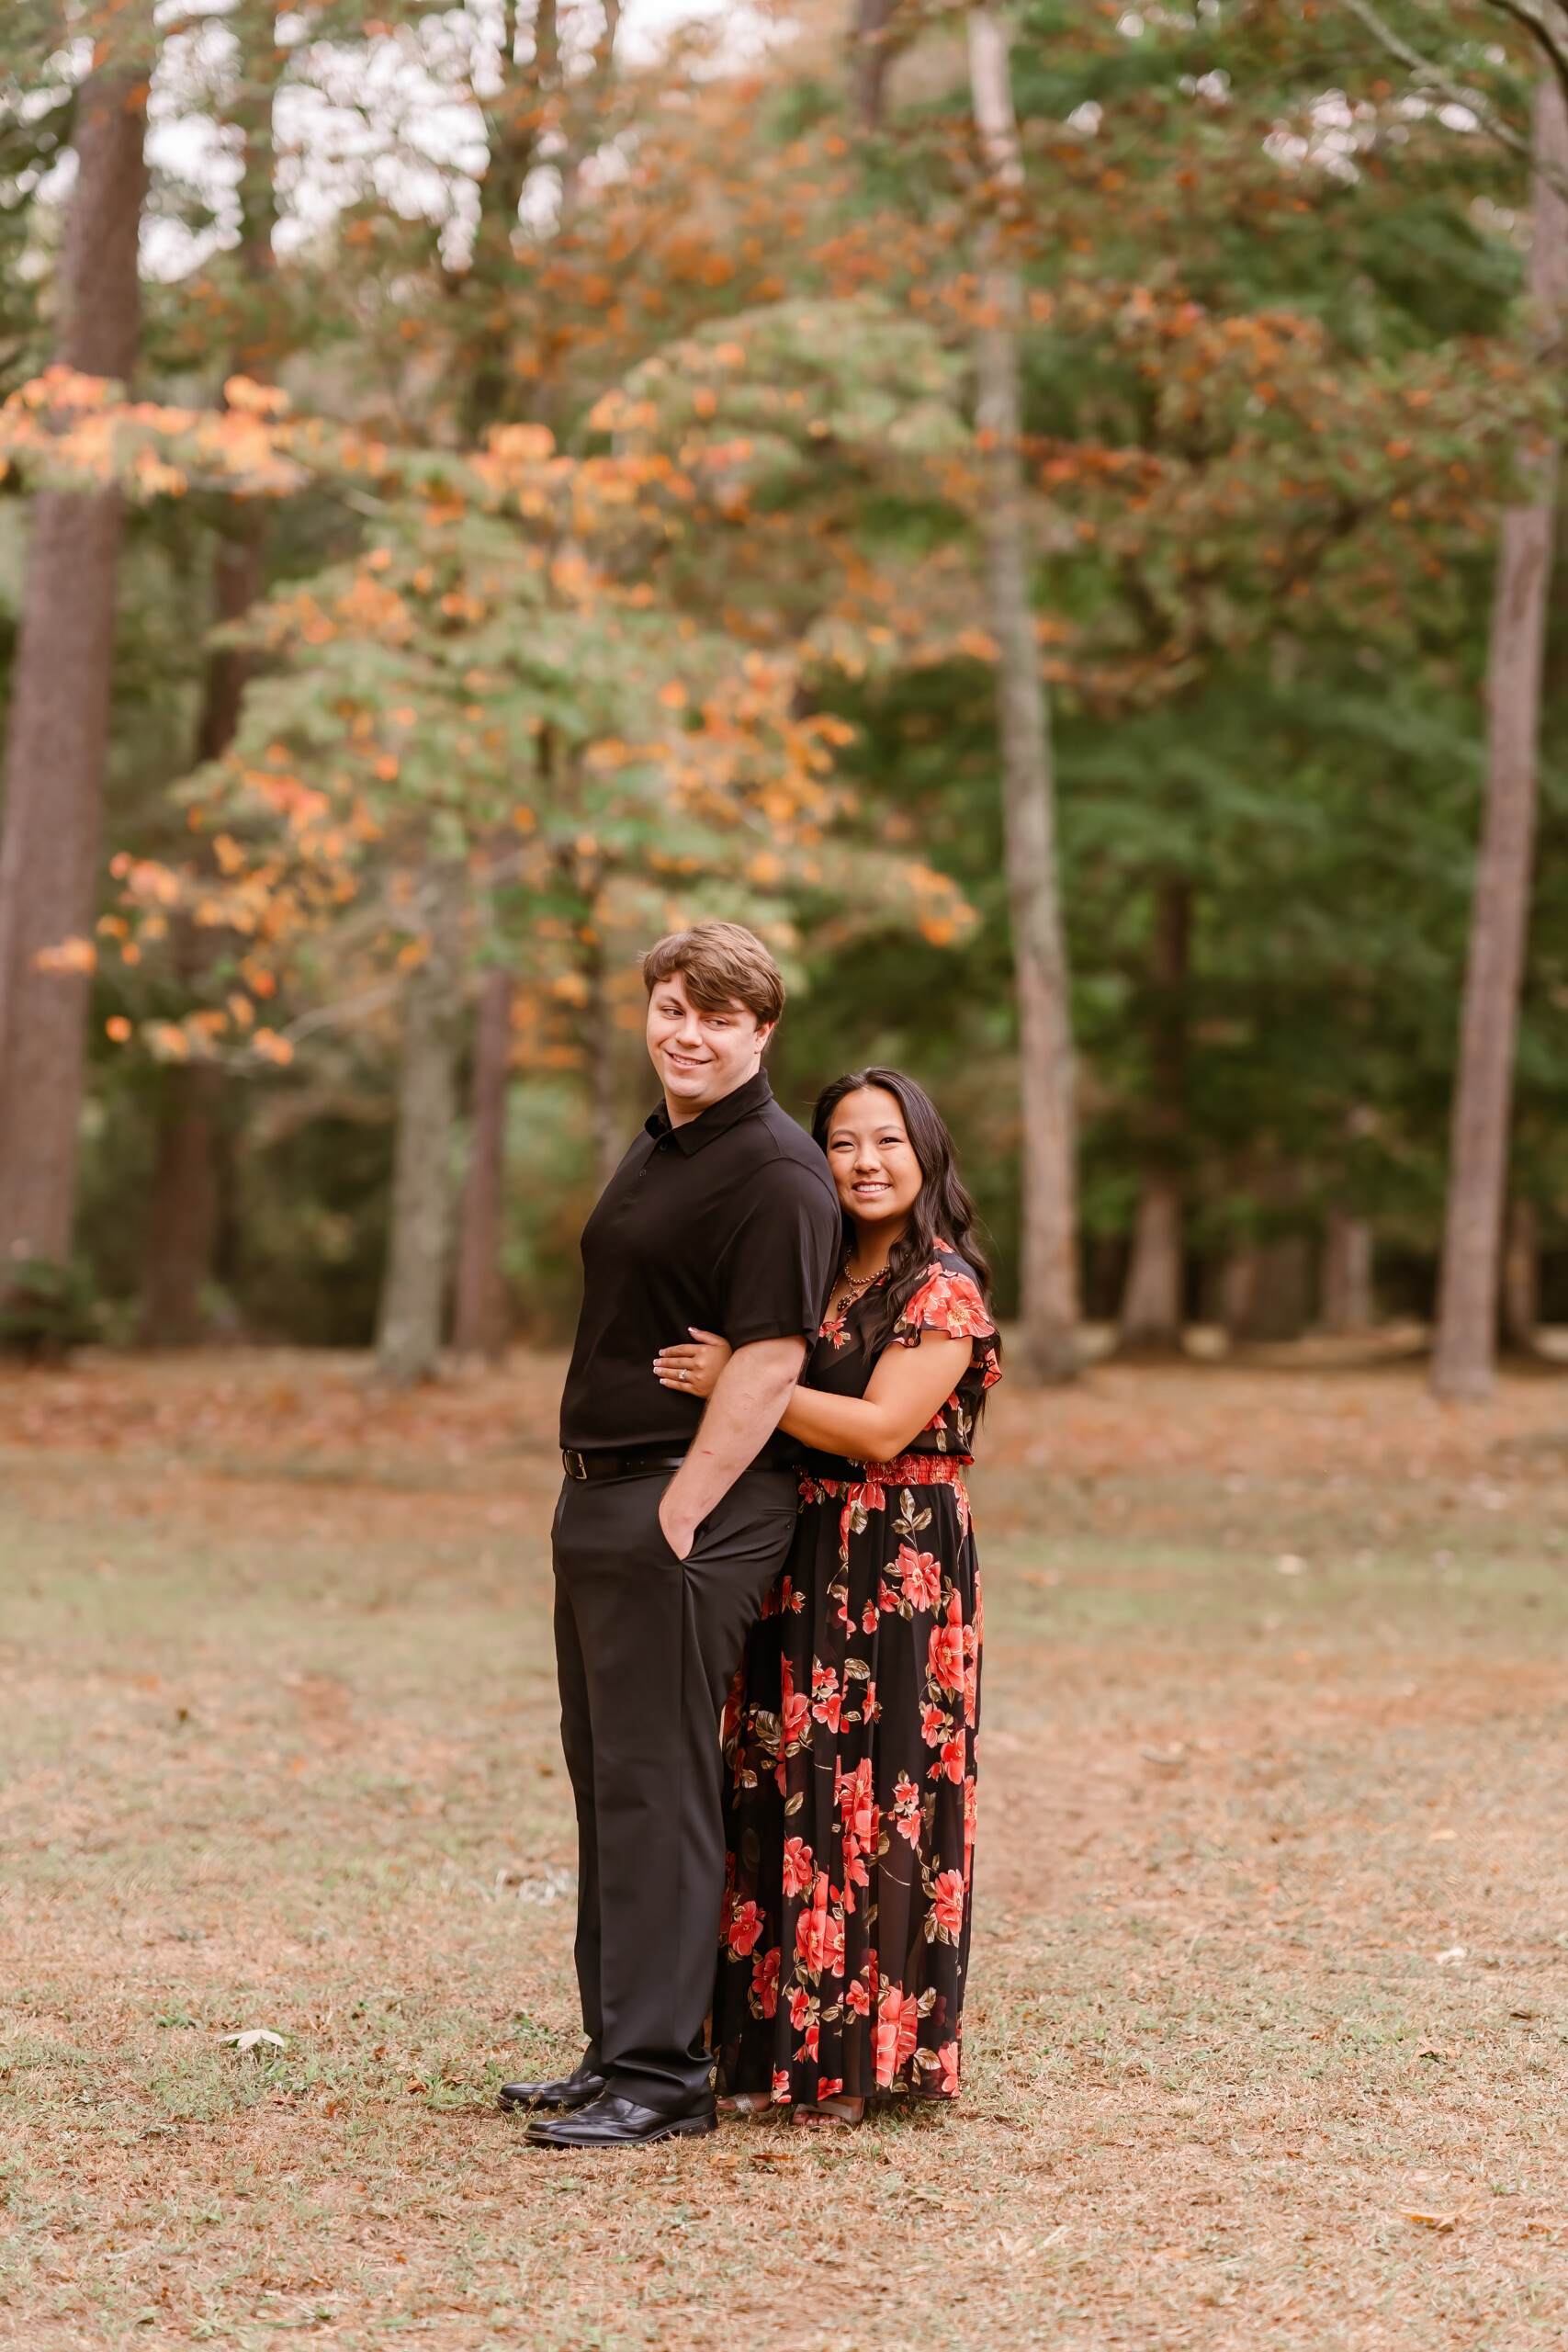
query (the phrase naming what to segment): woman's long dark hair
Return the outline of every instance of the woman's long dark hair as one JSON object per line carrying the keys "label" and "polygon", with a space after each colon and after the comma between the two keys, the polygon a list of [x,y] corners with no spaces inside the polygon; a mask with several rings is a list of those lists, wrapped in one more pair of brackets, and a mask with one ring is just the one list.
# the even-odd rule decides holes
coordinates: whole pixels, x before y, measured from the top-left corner
{"label": "woman's long dark hair", "polygon": [[[943,1119],[923,1089],[902,1072],[874,1065],[839,1077],[821,1092],[813,1110],[812,1137],[826,1155],[831,1116],[847,1095],[870,1088],[886,1092],[898,1103],[923,1180],[905,1231],[889,1251],[887,1284],[865,1329],[865,1348],[872,1352],[886,1344],[903,1309],[928,1276],[938,1240],[950,1244],[970,1267],[989,1311],[992,1272],[976,1239],[976,1207],[957,1172],[952,1139]],[[844,1213],[845,1241],[854,1240],[852,1220]]]}

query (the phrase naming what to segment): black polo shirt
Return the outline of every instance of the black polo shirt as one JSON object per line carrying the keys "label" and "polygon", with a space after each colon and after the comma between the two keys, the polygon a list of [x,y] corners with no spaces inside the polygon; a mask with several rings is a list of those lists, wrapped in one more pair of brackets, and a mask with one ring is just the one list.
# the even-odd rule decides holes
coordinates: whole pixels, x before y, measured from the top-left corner
{"label": "black polo shirt", "polygon": [[581,1237],[586,1289],[561,1408],[560,1444],[584,1452],[689,1444],[702,1415],[702,1401],[660,1385],[651,1366],[659,1348],[684,1341],[692,1326],[719,1332],[736,1348],[768,1339],[798,1336],[814,1342],[842,1247],[842,1217],[826,1161],[817,1145],[775,1102],[764,1071],[676,1129],[661,1105],[632,1145],[594,1209]]}

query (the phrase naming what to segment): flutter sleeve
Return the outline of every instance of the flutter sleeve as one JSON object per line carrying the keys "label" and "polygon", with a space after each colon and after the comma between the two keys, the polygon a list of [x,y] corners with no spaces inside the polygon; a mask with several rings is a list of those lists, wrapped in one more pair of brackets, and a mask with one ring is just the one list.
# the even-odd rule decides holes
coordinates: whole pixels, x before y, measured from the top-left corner
{"label": "flutter sleeve", "polygon": [[988,1388],[1002,1377],[994,1345],[996,1329],[973,1274],[955,1255],[950,1261],[935,1261],[924,1281],[903,1307],[893,1337],[898,1345],[918,1346],[923,1330],[931,1329],[952,1338],[971,1340],[974,1363],[984,1372],[983,1386]]}

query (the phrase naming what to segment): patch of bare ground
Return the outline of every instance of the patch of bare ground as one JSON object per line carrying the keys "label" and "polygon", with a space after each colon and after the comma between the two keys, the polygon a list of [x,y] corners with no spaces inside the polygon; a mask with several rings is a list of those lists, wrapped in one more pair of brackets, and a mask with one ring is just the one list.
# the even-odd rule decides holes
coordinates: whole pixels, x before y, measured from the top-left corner
{"label": "patch of bare ground", "polygon": [[891,2352],[942,2346],[1506,2347],[1568,2337],[1568,2172],[1562,2147],[1568,1887],[1563,1868],[1568,1387],[1545,1377],[1506,1381],[1491,1407],[1439,1408],[1412,1370],[1103,1369],[1066,1396],[999,1391],[975,1489],[988,1609],[976,1946],[961,2104],[817,2138],[773,2121],[596,2162],[537,2154],[491,2104],[498,2081],[573,2053],[570,1810],[558,1758],[547,1608],[555,1360],[396,1397],[372,1388],[357,1361],[253,1354],[0,1376],[0,2342],[46,2349],[152,2343],[727,2347]]}

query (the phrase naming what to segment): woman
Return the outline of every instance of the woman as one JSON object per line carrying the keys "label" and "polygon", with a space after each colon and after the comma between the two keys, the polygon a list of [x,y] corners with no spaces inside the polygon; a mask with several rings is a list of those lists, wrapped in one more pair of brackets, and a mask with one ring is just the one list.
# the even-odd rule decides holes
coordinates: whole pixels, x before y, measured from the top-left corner
{"label": "woman", "polygon": [[[901,1073],[875,1067],[840,1078],[818,1101],[812,1132],[827,1156],[844,1213],[845,1255],[817,1346],[780,1426],[801,1444],[801,1513],[790,1556],[764,1607],[726,1709],[728,1888],[712,2030],[725,2106],[745,2114],[792,2102],[797,2120],[856,2123],[872,2097],[956,2095],[969,1937],[982,1601],[963,1473],[986,1391],[999,1376],[987,1268],[972,1238],[975,1209],[955,1171],[950,1136],[927,1095]],[[660,1381],[706,1396],[729,1351],[716,1335],[698,1331],[655,1361]]]}

